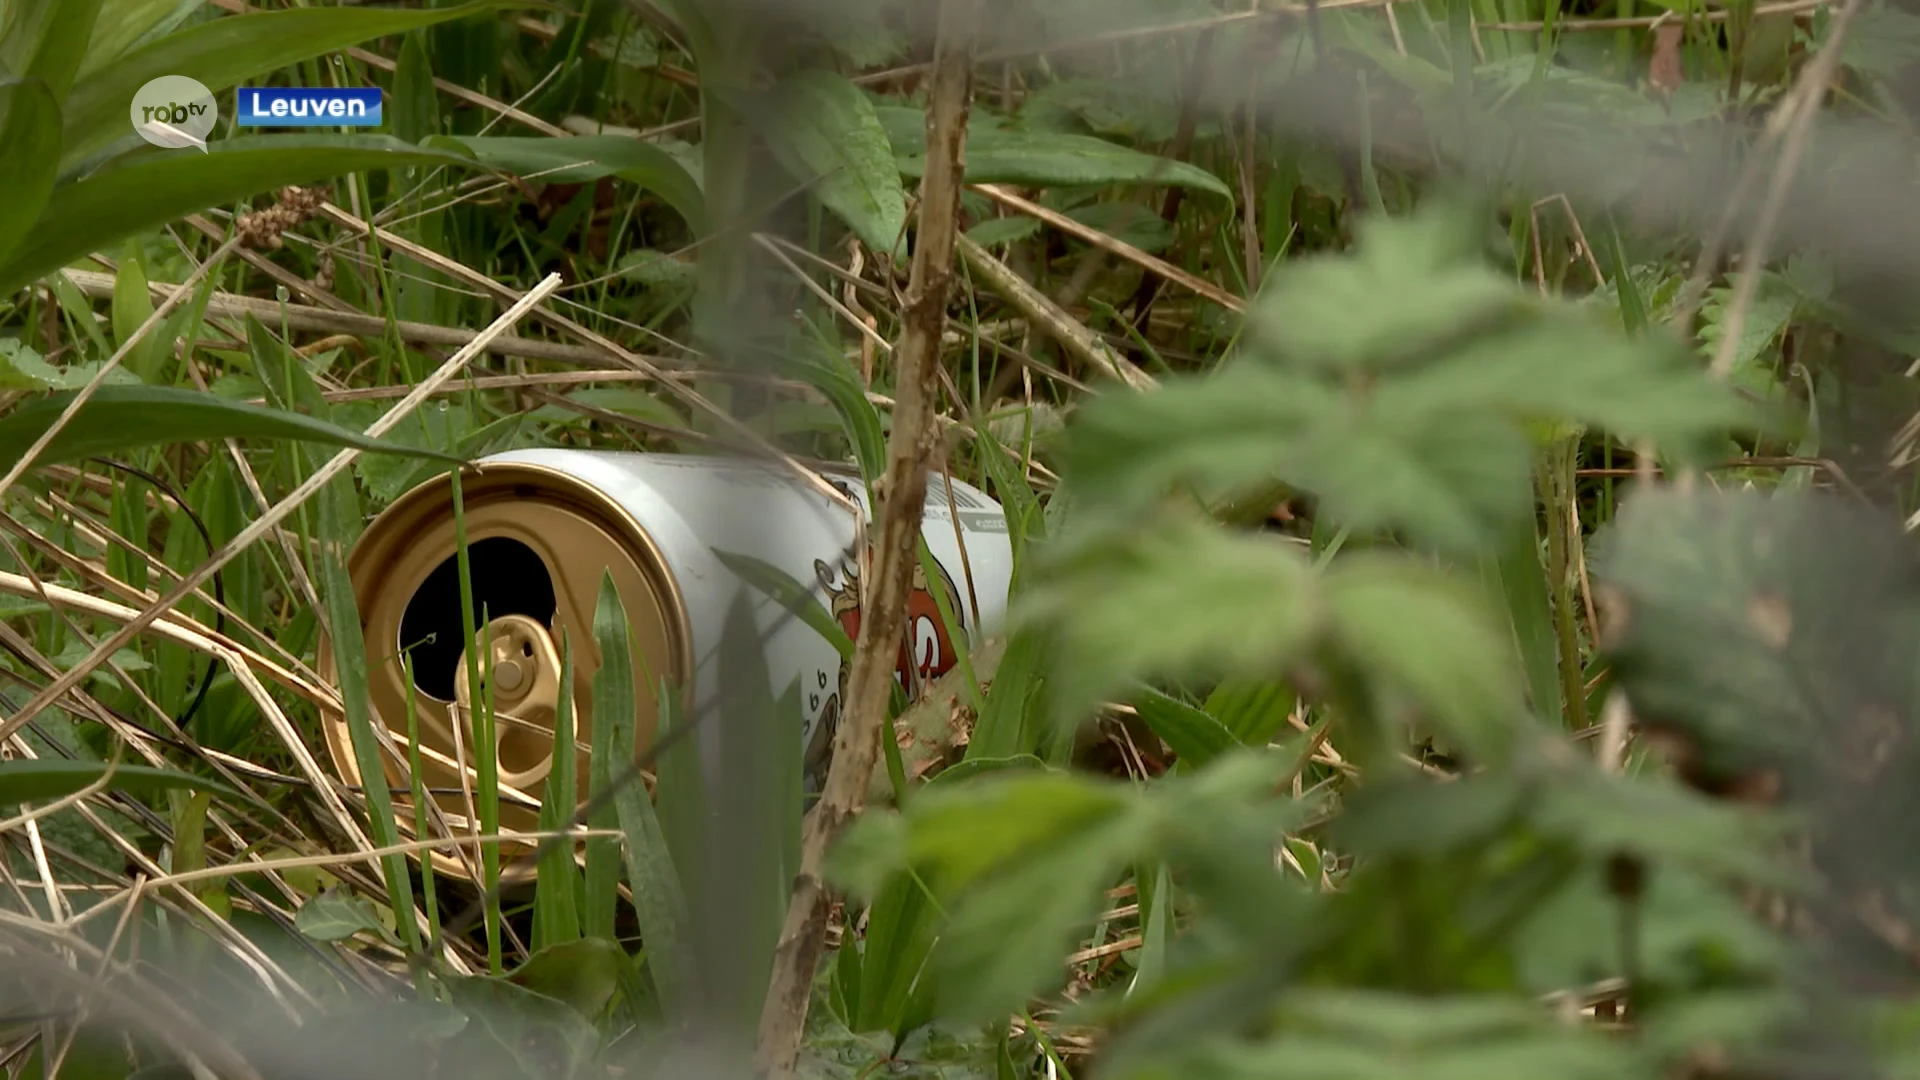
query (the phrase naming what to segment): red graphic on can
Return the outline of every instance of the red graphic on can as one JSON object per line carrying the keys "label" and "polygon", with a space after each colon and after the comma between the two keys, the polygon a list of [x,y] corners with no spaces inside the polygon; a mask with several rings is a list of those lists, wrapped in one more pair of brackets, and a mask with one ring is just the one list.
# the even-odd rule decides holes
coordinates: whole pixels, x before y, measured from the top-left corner
{"label": "red graphic on can", "polygon": [[[896,678],[911,693],[950,670],[957,662],[957,652],[921,565],[914,566],[907,606],[907,624],[897,659]],[[832,741],[846,693],[851,667],[850,658],[841,658],[835,691],[826,699],[814,725],[805,756],[809,787],[817,791],[831,754]],[[842,565],[837,588],[833,568],[818,559],[813,565],[819,582],[828,595],[829,611],[850,639],[857,641],[862,618],[862,583],[854,566]],[[965,617],[953,584],[944,567],[937,564],[942,592],[959,630],[965,631]],[[818,678],[825,683],[825,671]]]}

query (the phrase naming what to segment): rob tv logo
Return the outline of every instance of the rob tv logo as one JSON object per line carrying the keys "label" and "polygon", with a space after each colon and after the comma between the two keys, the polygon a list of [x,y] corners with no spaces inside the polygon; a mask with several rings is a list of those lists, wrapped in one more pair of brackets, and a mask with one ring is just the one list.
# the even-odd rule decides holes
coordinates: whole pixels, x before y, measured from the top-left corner
{"label": "rob tv logo", "polygon": [[236,91],[236,124],[245,127],[376,127],[382,123],[382,94],[379,88],[263,87],[243,87]]}

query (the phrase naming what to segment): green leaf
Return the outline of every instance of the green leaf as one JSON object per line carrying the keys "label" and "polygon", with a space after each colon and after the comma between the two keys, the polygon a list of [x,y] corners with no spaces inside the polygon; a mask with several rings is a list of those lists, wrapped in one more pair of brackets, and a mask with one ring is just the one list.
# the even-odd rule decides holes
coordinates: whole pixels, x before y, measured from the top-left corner
{"label": "green leaf", "polygon": [[0,78],[0,190],[7,194],[0,202],[0,266],[4,266],[40,216],[53,190],[59,147],[60,109],[52,91],[43,81]]}
{"label": "green leaf", "polygon": [[80,76],[90,75],[137,45],[166,34],[197,13],[205,5],[205,0],[103,0],[79,72]]}
{"label": "green leaf", "polygon": [[422,144],[430,148],[461,146],[487,167],[548,183],[585,183],[612,175],[659,195],[683,217],[697,234],[706,229],[706,208],[700,185],[672,153],[648,142],[621,136],[529,137],[479,136],[434,136]]}
{"label": "green leaf", "polygon": [[427,34],[406,34],[397,62],[391,101],[393,133],[401,140],[417,144],[439,132],[437,91],[433,84],[432,62],[426,47]]}
{"label": "green leaf", "polygon": [[752,587],[774,601],[818,633],[835,648],[842,658],[849,659],[853,656],[853,643],[842,626],[819,600],[812,590],[795,580],[778,567],[748,555],[709,548],[713,555],[725,566]]}
{"label": "green leaf", "polygon": [[[297,440],[381,452],[458,461],[435,451],[399,446],[296,413],[225,400],[209,393],[164,387],[102,385],[34,462],[38,466],[116,453],[131,448],[182,442],[245,437]],[[10,468],[59,417],[74,395],[62,392],[16,408],[0,421],[0,469]]]}
{"label": "green leaf", "polygon": [[1368,552],[1337,559],[1324,582],[1326,610],[1335,640],[1377,686],[1394,688],[1411,696],[1445,733],[1449,742],[1479,756],[1506,751],[1527,716],[1518,693],[1519,678],[1510,635],[1485,606],[1483,592],[1426,564],[1402,555]]}
{"label": "green leaf", "polygon": [[1239,744],[1233,734],[1218,720],[1206,712],[1157,691],[1149,690],[1135,700],[1135,708],[1151,730],[1167,743],[1179,760],[1179,768],[1194,769],[1202,767],[1226,750]]}
{"label": "green leaf", "polygon": [[211,144],[208,154],[156,151],[133,156],[123,164],[57,188],[31,231],[0,268],[0,295],[11,293],[89,253],[109,247],[122,238],[199,211],[288,185],[305,184],[356,171],[420,164],[472,164],[469,158],[419,149],[383,136],[308,135],[273,135],[224,139]]}
{"label": "green leaf", "polygon": [[1056,630],[1059,651],[1053,677],[1057,720],[1079,720],[1081,711],[1130,680],[1169,676],[1269,673],[1299,660],[1318,630],[1322,615],[1318,581],[1298,548],[1267,537],[1232,533],[1203,524],[1182,521],[1144,530],[1115,531],[1054,554],[1049,572],[1016,602],[1014,618]]}
{"label": "green leaf", "polygon": [[[441,409],[428,406],[416,411],[414,415],[383,437],[391,446],[402,446],[442,454],[426,460],[388,455],[357,458],[353,468],[377,502],[384,504],[419,485],[444,474],[455,460],[471,460],[508,446],[525,419],[525,414],[511,414],[474,429],[469,426],[485,418],[468,409]],[[370,424],[383,410],[375,409],[362,414],[357,410],[334,413]]]}
{"label": "green leaf", "polygon": [[[46,759],[22,759],[0,763],[0,804],[40,803],[74,794],[99,781],[111,769],[108,762]],[[146,766],[120,765],[113,768],[105,790],[145,794],[181,788],[220,793],[229,792],[225,785],[189,774]]]}
{"label": "green leaf", "polygon": [[879,476],[884,466],[886,447],[885,429],[877,408],[866,396],[867,387],[858,370],[838,343],[837,332],[823,332],[810,321],[806,344],[779,355],[773,362],[776,371],[804,381],[824,395],[833,406],[849,441],[861,476],[869,478]]}
{"label": "green leaf", "polygon": [[1204,710],[1219,721],[1241,744],[1256,747],[1265,745],[1288,726],[1288,718],[1299,703],[1299,696],[1293,688],[1282,683],[1263,679],[1228,679],[1216,686],[1203,705]]}
{"label": "green leaf", "polygon": [[1847,813],[1858,818],[1861,838],[1885,836],[1872,815],[1900,814],[1898,798],[1882,778],[1904,775],[1914,761],[1905,736],[1917,703],[1910,658],[1920,654],[1920,578],[1900,523],[1847,497],[1807,490],[1780,493],[1703,491],[1688,494],[1667,489],[1637,493],[1590,549],[1597,579],[1611,593],[1601,646],[1641,725],[1679,735],[1686,745],[1689,774],[1712,788],[1759,770],[1776,770],[1789,796],[1845,790]]}
{"label": "green leaf", "polygon": [[907,219],[906,195],[888,135],[869,98],[846,78],[824,71],[810,71],[784,81],[766,133],[771,148],[788,170],[807,183],[822,204],[845,222],[872,251],[902,260]]}
{"label": "green leaf", "polygon": [[[1481,259],[1479,218],[1466,204],[1439,202],[1411,217],[1369,216],[1352,254],[1325,254],[1285,263],[1270,277],[1252,317],[1264,347],[1278,359],[1319,368],[1381,367],[1414,361],[1431,354],[1453,336],[1529,304],[1528,294]],[[1334,312],[1364,309],[1373,313],[1368,319],[1336,318]]]}
{"label": "green leaf", "polygon": [[465,1075],[541,1080],[580,1077],[599,1044],[594,1028],[573,1006],[502,979],[472,977],[443,980],[453,1004],[473,1019],[467,1030],[473,1037],[453,1041],[442,1054],[434,1055],[434,1066]]}
{"label": "green leaf", "polygon": [[303,905],[295,914],[294,927],[303,935],[314,940],[328,942],[343,941],[363,932],[371,933],[385,941],[398,942],[372,902],[341,889],[326,891]]}
{"label": "green leaf", "polygon": [[[0,70],[43,83],[56,102],[66,94],[79,69],[102,6],[101,0],[12,0],[0,18]],[[56,110],[54,121],[57,128],[60,119]],[[0,143],[11,154],[10,144]],[[53,148],[57,159],[58,145]]]}
{"label": "green leaf", "polygon": [[[1144,153],[1092,136],[1015,129],[976,121],[969,129],[964,156],[967,183],[1001,183],[1043,187],[1073,187],[1115,184],[1151,184],[1189,188],[1232,199],[1231,189],[1216,176],[1193,165]],[[906,175],[920,177],[925,167],[925,115],[921,110],[885,105],[876,109],[898,158],[898,169]]]}
{"label": "green leaf", "polygon": [[944,930],[933,954],[937,979],[935,998],[940,1015],[957,1022],[987,1022],[1019,1011],[1034,995],[1058,988],[1069,975],[1062,958],[1083,928],[1097,916],[1117,868],[1129,860],[1139,837],[1129,821],[1109,822],[1064,850],[1032,858],[996,877],[965,898]]}
{"label": "green leaf", "polygon": [[[136,49],[76,83],[66,101],[61,172],[120,134],[127,122],[127,103],[142,85],[162,75],[188,73],[216,94],[257,76],[365,41],[488,12],[529,5],[511,0],[474,0],[460,5],[426,10],[379,9],[362,7],[312,7],[215,18],[178,31]],[[349,172],[365,166],[345,165],[336,172]]]}
{"label": "green leaf", "polygon": [[[544,788],[538,822],[542,832],[559,832],[569,827],[577,799],[576,715],[574,709],[574,656],[570,641],[561,643],[563,651],[556,716],[553,732],[551,765]],[[580,876],[575,860],[575,844],[559,844],[537,860],[534,901],[534,948],[543,949],[580,940]]]}
{"label": "green leaf", "polygon": [[926,866],[935,872],[936,891],[961,888],[1013,860],[1096,827],[1128,809],[1130,792],[1117,784],[1054,771],[1032,773],[1023,768],[1010,768],[968,783],[931,785],[911,801],[907,815],[879,814],[861,817],[829,854],[829,878],[855,892],[869,895],[881,885],[886,872],[900,865]]}
{"label": "green leaf", "polygon": [[986,248],[1019,241],[1034,235],[1042,229],[1042,223],[1037,219],[1025,216],[1011,216],[1000,218],[990,218],[968,229],[965,235],[974,242]]}
{"label": "green leaf", "polygon": [[[1730,377],[1734,384],[1763,397],[1777,388],[1770,363],[1764,363],[1768,349],[1782,334],[1798,313],[1801,297],[1780,273],[1763,274],[1747,312],[1734,347]],[[1701,351],[1709,357],[1717,353],[1726,335],[1726,319],[1734,288],[1730,286],[1710,289],[1706,301],[1700,308],[1700,331]],[[1731,275],[1732,281],[1738,282],[1738,275]]]}
{"label": "green leaf", "polygon": [[[125,346],[135,333],[155,311],[137,242],[129,242],[116,274],[111,306],[111,318],[116,344]],[[158,368],[170,355],[172,342],[167,331],[183,314],[177,309],[133,346],[122,362],[124,367],[144,382],[155,382]]]}
{"label": "green leaf", "polygon": [[0,338],[0,390],[37,390],[74,388],[86,381],[73,382],[68,373],[51,365],[37,352],[16,338]]}
{"label": "green leaf", "polygon": [[[1649,438],[1683,461],[1707,453],[1728,427],[1756,421],[1734,393],[1708,379],[1684,350],[1659,335],[1631,339],[1575,305],[1534,300],[1481,264],[1467,220],[1445,208],[1370,227],[1358,254],[1310,259],[1275,278],[1260,300],[1249,339],[1231,362],[1211,376],[1174,378],[1150,393],[1102,396],[1080,408],[1066,448],[1066,467],[1083,505],[1116,523],[1132,519],[1182,485],[1208,503],[1275,479],[1316,494],[1327,519],[1356,531],[1393,530],[1451,553],[1481,555],[1503,542],[1531,511],[1532,431],[1536,426],[1589,425],[1623,438]],[[1375,317],[1359,320],[1337,316],[1368,296],[1396,298]]]}
{"label": "green leaf", "polygon": [[625,952],[614,942],[599,938],[588,937],[539,950],[507,978],[511,983],[569,1005],[589,1020],[598,1017],[612,999],[618,987],[622,968],[631,962]]}
{"label": "green leaf", "polygon": [[[687,1005],[694,992],[696,974],[686,933],[690,924],[680,880],[647,790],[635,777],[618,790],[614,799],[620,827],[625,834],[625,854],[636,916],[648,949],[647,970],[659,998],[673,1016]],[[603,662],[592,678],[594,716],[611,718],[612,761],[623,765],[636,757],[634,721],[638,702],[631,664]],[[594,641],[603,659],[632,656],[630,623],[610,573],[603,577],[594,617]]]}

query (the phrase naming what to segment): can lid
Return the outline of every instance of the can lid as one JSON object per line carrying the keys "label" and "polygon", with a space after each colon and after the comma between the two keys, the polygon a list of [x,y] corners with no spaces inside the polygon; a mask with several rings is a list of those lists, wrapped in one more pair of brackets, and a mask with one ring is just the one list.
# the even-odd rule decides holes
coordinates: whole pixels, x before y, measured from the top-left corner
{"label": "can lid", "polygon": [[[430,793],[429,826],[434,835],[466,833],[477,796],[473,715],[460,707],[468,649],[492,671],[502,832],[535,830],[551,766],[562,655],[571,650],[578,803],[587,796],[593,677],[604,661],[592,636],[601,583],[611,574],[629,621],[636,702],[634,746],[641,753],[651,744],[658,721],[657,679],[688,685],[693,671],[688,615],[674,579],[651,536],[625,509],[597,489],[552,467],[523,462],[489,462],[462,473],[462,499],[474,620],[486,623],[491,642],[478,627],[463,627],[452,484],[444,475],[402,495],[370,524],[347,560],[364,639],[372,715],[401,755],[408,754],[409,708],[419,731],[420,777]],[[344,714],[321,716],[329,754],[341,779],[357,788],[362,779]],[[403,834],[416,831],[405,771],[389,756],[386,769]],[[431,857],[441,872],[474,877],[478,857],[471,846]],[[334,674],[333,643],[321,642],[322,673]],[[510,856],[525,845],[502,845]]]}

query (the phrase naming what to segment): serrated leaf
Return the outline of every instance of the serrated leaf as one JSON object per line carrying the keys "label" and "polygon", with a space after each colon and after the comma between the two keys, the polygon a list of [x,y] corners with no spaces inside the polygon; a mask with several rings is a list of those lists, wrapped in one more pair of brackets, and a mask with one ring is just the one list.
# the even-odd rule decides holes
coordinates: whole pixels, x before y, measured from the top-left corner
{"label": "serrated leaf", "polygon": [[[1779,274],[1765,273],[1741,325],[1739,338],[1733,349],[1730,377],[1734,384],[1764,397],[1777,389],[1770,365],[1762,364],[1762,358],[1794,318],[1799,308],[1799,295]],[[1726,336],[1726,319],[1733,286],[1711,289],[1700,311],[1702,352],[1710,357],[1717,354]]]}
{"label": "serrated leaf", "polygon": [[[1529,302],[1524,292],[1482,260],[1479,218],[1463,205],[1442,202],[1410,218],[1372,217],[1365,223],[1355,254],[1322,254],[1286,264],[1274,272],[1249,318],[1257,336],[1252,346],[1254,355],[1306,367],[1338,370],[1356,367],[1383,369],[1423,361],[1461,334],[1518,313]],[[1368,310],[1368,319],[1340,318],[1334,312]]]}
{"label": "serrated leaf", "polygon": [[1333,519],[1356,529],[1400,528],[1437,545],[1458,550],[1475,550],[1526,512],[1531,500],[1529,448],[1524,434],[1496,414],[1430,410],[1414,395],[1349,396],[1330,385],[1261,366],[1235,364],[1209,378],[1170,380],[1146,394],[1104,395],[1080,407],[1065,449],[1066,468],[1088,510],[1120,521],[1184,485],[1208,503],[1274,477],[1320,496]]}
{"label": "serrated leaf", "polygon": [[36,390],[73,388],[67,373],[51,365],[37,352],[16,338],[0,338],[0,390]]}
{"label": "serrated leaf", "polygon": [[1458,745],[1482,760],[1507,750],[1527,716],[1518,693],[1519,676],[1509,633],[1484,605],[1482,592],[1423,563],[1402,556],[1368,552],[1336,560],[1325,579],[1326,608],[1332,636],[1375,686],[1396,688],[1412,696],[1447,736],[1449,745]]}
{"label": "serrated leaf", "polygon": [[1034,583],[1015,605],[1015,618],[1024,624],[1045,626],[1057,635],[1059,653],[1054,671],[1055,715],[1064,722],[1131,680],[1177,675],[1268,673],[1297,660],[1317,631],[1322,615],[1319,585],[1305,557],[1292,545],[1186,521],[1105,535],[1056,554],[1045,577]]}
{"label": "serrated leaf", "polygon": [[363,932],[397,943],[392,932],[372,902],[341,889],[325,892],[302,905],[295,915],[294,926],[300,933],[314,940],[329,942],[343,941]]}
{"label": "serrated leaf", "polygon": [[824,71],[810,71],[784,81],[766,133],[771,147],[787,169],[807,184],[821,203],[847,224],[872,251],[902,259],[905,253],[906,196],[889,137],[867,95],[843,77]]}
{"label": "serrated leaf", "polygon": [[1129,793],[1118,785],[1052,771],[1035,774],[1015,767],[971,782],[929,786],[912,801],[908,820],[893,812],[863,816],[831,850],[828,861],[829,879],[856,892],[869,894],[879,887],[887,872],[908,864],[932,869],[937,891],[962,888],[1016,856],[1080,835],[1127,811]]}
{"label": "serrated leaf", "polygon": [[1906,763],[1904,730],[1915,706],[1909,659],[1920,650],[1920,569],[1897,523],[1846,498],[1819,492],[1643,492],[1624,504],[1614,524],[1590,548],[1596,579],[1612,592],[1602,646],[1641,723],[1676,731],[1688,739],[1699,776],[1725,781],[1757,769],[1779,770],[1789,792],[1841,783],[1858,786]]}

